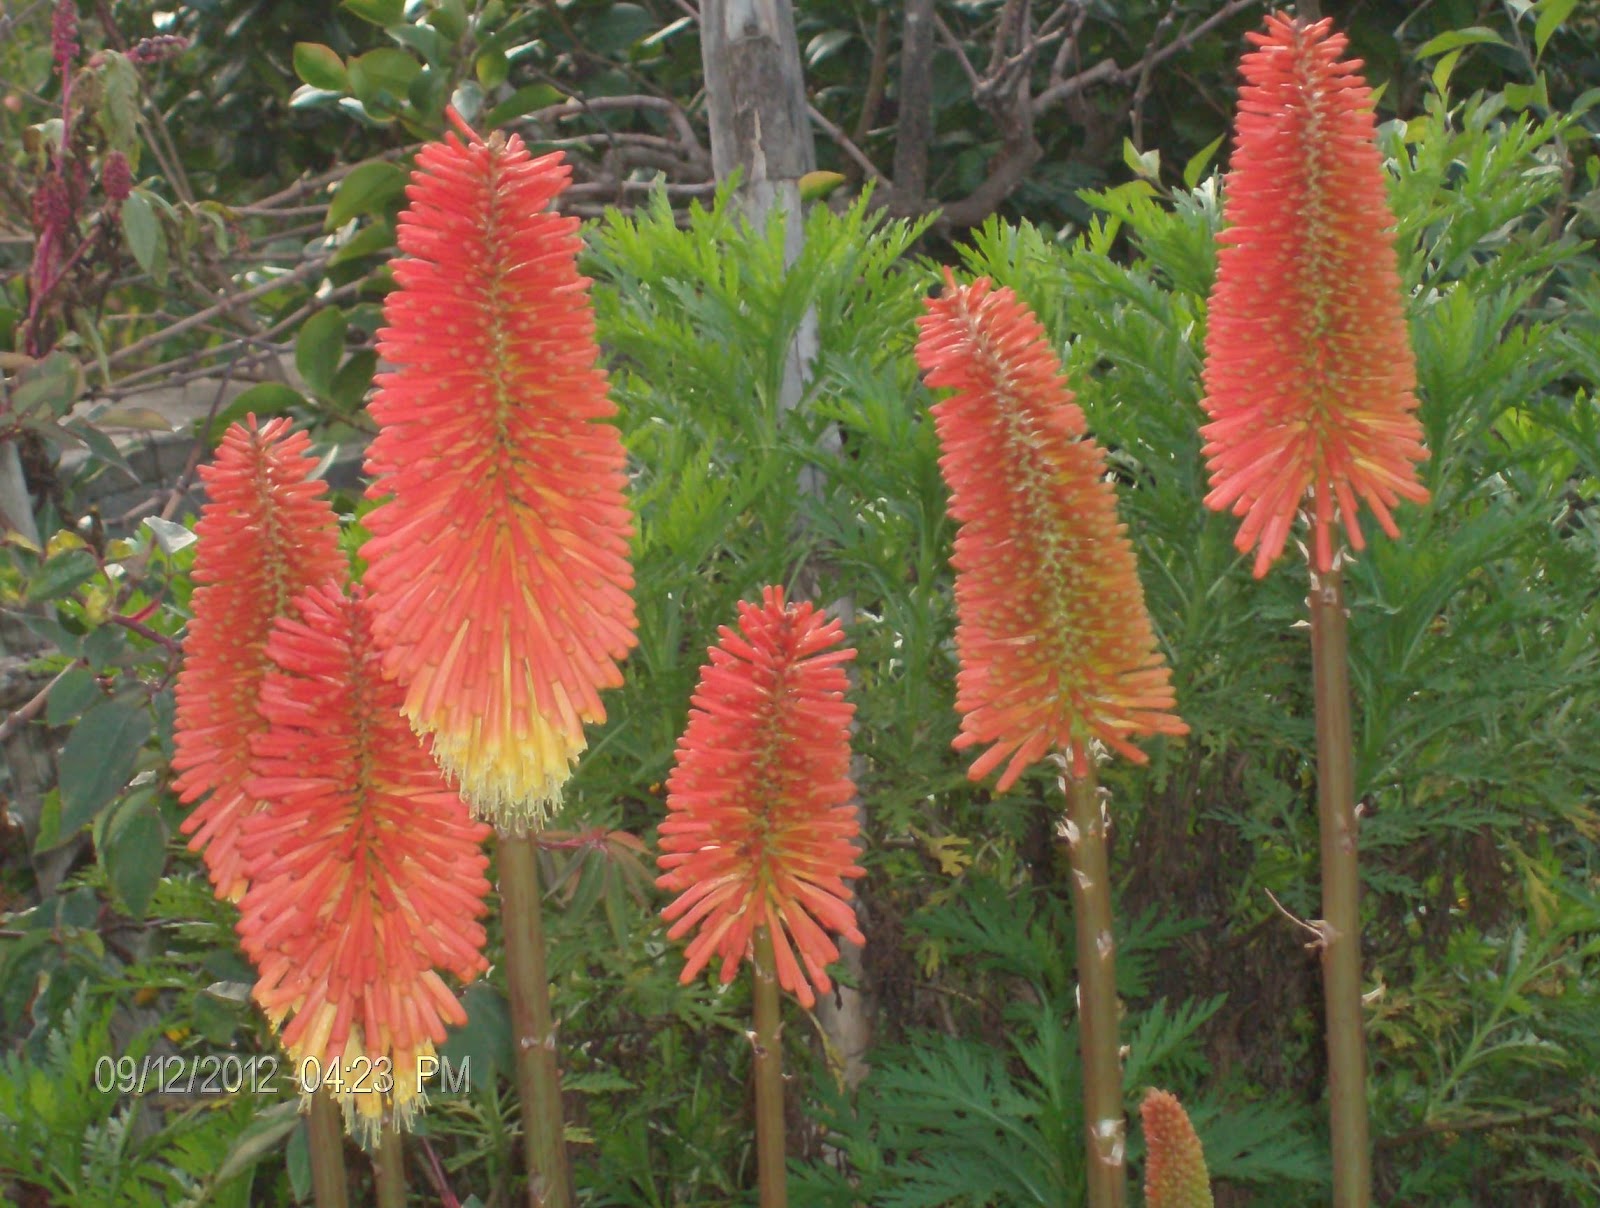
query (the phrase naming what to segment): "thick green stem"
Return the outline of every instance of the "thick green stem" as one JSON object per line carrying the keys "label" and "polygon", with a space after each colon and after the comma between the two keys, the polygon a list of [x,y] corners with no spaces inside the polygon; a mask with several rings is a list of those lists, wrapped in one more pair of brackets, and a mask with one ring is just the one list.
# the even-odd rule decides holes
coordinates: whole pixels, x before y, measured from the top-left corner
{"label": "thick green stem", "polygon": [[344,1128],[342,1114],[330,1091],[318,1088],[311,1097],[307,1123],[314,1205],[318,1208],[348,1208],[347,1183],[344,1162]]}
{"label": "thick green stem", "polygon": [[783,1098],[780,1004],[772,940],[767,928],[761,927],[755,932],[753,970],[754,1068],[759,1198],[760,1208],[787,1208],[786,1155]]}
{"label": "thick green stem", "polygon": [[372,1156],[374,1168],[377,1208],[405,1208],[407,1200],[407,1191],[404,1167],[403,1134],[391,1124],[384,1129]]}
{"label": "thick green stem", "polygon": [[1318,765],[1318,800],[1321,840],[1323,962],[1335,1208],[1366,1208],[1370,1201],[1370,1154],[1365,1088],[1365,1056],[1360,939],[1359,879],[1346,621],[1339,570],[1312,577],[1310,604]]}
{"label": "thick green stem", "polygon": [[1112,904],[1106,822],[1093,767],[1082,778],[1069,775],[1062,780],[1067,799],[1067,819],[1061,828],[1071,864],[1078,974],[1080,1048],[1083,1072],[1089,1208],[1124,1208],[1127,1196],[1125,1157],[1126,1134],[1118,1035],[1118,1005],[1115,976]]}
{"label": "thick green stem", "polygon": [[550,1004],[535,837],[530,833],[515,835],[498,832],[500,890],[518,1089],[521,1102],[530,1199],[537,1208],[570,1208],[571,1201],[555,1031]]}

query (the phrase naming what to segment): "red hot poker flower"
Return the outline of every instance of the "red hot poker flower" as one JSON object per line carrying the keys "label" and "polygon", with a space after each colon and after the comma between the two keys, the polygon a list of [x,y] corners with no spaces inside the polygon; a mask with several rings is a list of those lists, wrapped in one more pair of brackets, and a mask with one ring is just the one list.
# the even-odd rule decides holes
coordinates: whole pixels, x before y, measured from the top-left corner
{"label": "red hot poker flower", "polygon": [[1150,1208],[1213,1208],[1214,1202],[1202,1146],[1180,1101],[1169,1092],[1152,1089],[1147,1092],[1140,1109],[1147,1149],[1145,1176],[1146,1205]]}
{"label": "red hot poker flower", "polygon": [[532,159],[517,136],[484,142],[463,126],[469,142],[454,137],[421,150],[399,227],[400,250],[378,350],[396,369],[380,376],[370,411],[381,427],[368,452],[369,496],[390,498],[365,518],[373,536],[362,549],[386,671],[406,688],[404,712],[479,814],[514,832],[544,823],[586,742],[583,725],[605,719],[598,690],[622,683],[617,663],[635,642],[625,455],[600,367],[587,285],[577,272],[578,222],[548,209],[571,175],[557,153]]}
{"label": "red hot poker flower", "polygon": [[729,983],[751,948],[755,928],[767,927],[773,942],[779,984],[809,1007],[832,986],[825,967],[839,956],[829,931],[862,944],[844,878],[864,875],[854,861],[859,825],[851,800],[849,725],[854,707],[844,700],[848,680],[841,664],[855,657],[853,648],[832,649],[844,636],[838,620],[825,622],[809,603],[785,606],[782,588],[767,587],[761,606],[740,602],[739,633],[724,625],[702,673],[667,788],[669,815],[660,826],[659,887],[680,894],[663,912],[673,940],[700,928],[688,947],[681,982],[691,982],[714,956],[722,957],[721,980]]}
{"label": "red hot poker flower", "polygon": [[1333,524],[1342,522],[1354,550],[1363,548],[1357,500],[1365,501],[1388,536],[1398,536],[1392,512],[1400,500],[1428,501],[1414,465],[1427,456],[1415,410],[1415,375],[1369,90],[1359,73],[1360,61],[1339,59],[1347,44],[1326,19],[1310,26],[1274,14],[1265,32],[1248,35],[1258,49],[1245,56],[1234,156],[1225,191],[1226,230],[1209,307],[1204,407],[1212,421],[1202,428],[1212,487],[1205,504],[1244,517],[1235,543],[1242,552],[1256,547],[1254,574],[1260,578],[1283,549],[1296,516],[1309,493],[1315,567],[1324,573],[1333,567]]}
{"label": "red hot poker flower", "polygon": [[174,768],[181,773],[174,786],[186,804],[210,792],[181,825],[193,849],[201,851],[218,897],[237,901],[246,881],[235,843],[240,820],[255,806],[243,789],[250,762],[249,738],[263,726],[256,708],[260,682],[267,668],[264,651],[269,625],[309,583],[344,577],[347,562],[337,546],[337,519],[324,496],[325,485],[311,478],[316,462],[306,454],[310,439],[303,433],[291,433],[288,419],[274,419],[257,428],[254,418],[228,429],[211,465],[199,469],[208,494],[198,522],[191,618],[184,643],[185,662],[177,681]]}
{"label": "red hot poker flower", "polygon": [[348,599],[333,582],[309,589],[296,600],[299,619],[276,620],[266,649],[273,666],[262,683],[260,708],[267,728],[255,737],[251,791],[264,805],[242,823],[238,846],[250,874],[240,905],[239,935],[261,975],[252,993],[281,1035],[302,1085],[324,1080],[365,1135],[374,1135],[388,1113],[406,1125],[421,1093],[419,1060],[433,1055],[447,1024],[464,1024],[467,1015],[438,970],[467,981],[482,971],[487,860],[481,845],[490,828],[471,820],[466,803],[448,785],[399,710],[403,691],[382,676],[367,603],[359,589]]}
{"label": "red hot poker flower", "polygon": [[956,748],[993,743],[969,771],[978,780],[1010,757],[997,789],[1004,792],[1027,767],[1054,748],[1070,754],[1075,776],[1087,772],[1089,743],[1096,739],[1139,763],[1147,758],[1129,741],[1137,735],[1187,733],[1187,727],[1174,713],[1170,674],[1156,646],[1126,528],[1119,524],[1103,452],[1090,437],[1041,326],[1009,289],[994,289],[986,278],[960,287],[948,276],[944,295],[929,300],[916,354],[929,386],[955,391],[931,409],[943,450],[940,464],[951,493],[949,512],[961,524],[955,540],[958,672],[957,707],[964,717]]}

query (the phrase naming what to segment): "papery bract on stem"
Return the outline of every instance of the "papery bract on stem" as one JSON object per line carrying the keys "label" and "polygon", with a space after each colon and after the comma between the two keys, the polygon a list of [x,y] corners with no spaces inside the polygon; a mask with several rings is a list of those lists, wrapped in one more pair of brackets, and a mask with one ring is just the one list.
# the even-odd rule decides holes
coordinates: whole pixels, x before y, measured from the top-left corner
{"label": "papery bract on stem", "polygon": [[394,290],[387,296],[378,352],[394,369],[380,375],[370,410],[380,428],[367,453],[371,497],[385,499],[364,520],[372,535],[362,549],[386,671],[405,687],[404,712],[480,815],[514,832],[543,825],[586,742],[584,724],[605,719],[599,691],[622,683],[618,662],[635,643],[626,460],[598,356],[586,279],[577,274],[578,222],[549,209],[571,173],[558,154],[531,157],[518,137],[481,139],[464,128],[466,141],[453,135],[420,151],[399,228]]}
{"label": "papery bract on stem", "polygon": [[281,617],[273,624],[266,651],[272,667],[261,684],[260,709],[266,725],[254,738],[250,791],[263,805],[240,823],[238,849],[249,873],[237,927],[243,947],[260,972],[252,993],[276,1028],[302,1086],[326,1083],[362,1135],[374,1136],[388,1118],[407,1125],[429,1068],[419,1064],[467,1014],[439,971],[468,981],[487,967],[483,956],[488,827],[473,820],[399,710],[404,691],[383,676],[364,592],[346,595],[332,582],[306,590],[296,601],[299,619]]}
{"label": "papery bract on stem", "polygon": [[236,900],[245,886],[236,843],[240,821],[255,806],[243,787],[250,770],[250,737],[264,725],[256,709],[261,680],[267,668],[264,651],[270,624],[306,585],[345,576],[347,563],[338,547],[337,520],[325,495],[325,484],[312,478],[317,462],[307,455],[309,438],[280,417],[258,427],[253,417],[228,429],[211,464],[198,470],[207,496],[195,529],[198,539],[193,567],[192,615],[184,641],[184,663],[177,680],[173,768],[180,773],[173,786],[186,804],[208,794],[181,824],[192,848],[201,852],[218,897]]}
{"label": "papery bract on stem", "polygon": [[832,986],[825,967],[840,955],[828,932],[862,943],[845,879],[861,876],[854,844],[859,832],[850,773],[848,680],[841,664],[855,657],[854,649],[837,647],[844,633],[838,621],[827,621],[807,603],[785,605],[782,588],[767,587],[760,606],[741,601],[738,632],[724,625],[692,699],[690,716],[667,786],[669,815],[660,826],[659,886],[679,895],[663,912],[674,940],[699,928],[686,950],[685,984],[720,955],[722,981],[729,982],[750,952],[756,928],[767,927],[773,942],[779,984],[808,1007]]}
{"label": "papery bract on stem", "polygon": [[1254,573],[1260,578],[1282,551],[1302,508],[1311,517],[1313,565],[1324,573],[1333,567],[1334,524],[1342,524],[1353,549],[1364,548],[1357,512],[1363,501],[1389,536],[1399,535],[1392,513],[1400,501],[1427,502],[1414,465],[1427,456],[1416,415],[1414,360],[1408,337],[1381,156],[1376,146],[1372,94],[1359,73],[1360,60],[1341,60],[1347,41],[1326,20],[1310,25],[1274,14],[1244,59],[1235,148],[1224,192],[1225,230],[1208,311],[1203,406],[1212,421],[1202,428],[1212,488],[1205,503],[1243,518],[1235,543],[1241,551],[1256,550]]}
{"label": "papery bract on stem", "polygon": [[1009,759],[997,787],[1003,792],[1030,765],[1054,748],[1068,754],[1078,776],[1087,769],[1091,743],[1098,741],[1139,763],[1147,758],[1130,740],[1141,735],[1186,733],[1188,727],[1175,715],[1170,673],[1156,645],[1130,543],[1118,518],[1104,453],[1090,437],[1041,326],[1009,289],[995,289],[986,278],[960,287],[947,274],[947,289],[927,305],[916,354],[929,386],[954,391],[931,409],[943,451],[940,464],[951,493],[948,510],[960,525],[955,541],[958,673],[956,702],[963,721],[956,747],[991,744],[969,771],[978,780]]}

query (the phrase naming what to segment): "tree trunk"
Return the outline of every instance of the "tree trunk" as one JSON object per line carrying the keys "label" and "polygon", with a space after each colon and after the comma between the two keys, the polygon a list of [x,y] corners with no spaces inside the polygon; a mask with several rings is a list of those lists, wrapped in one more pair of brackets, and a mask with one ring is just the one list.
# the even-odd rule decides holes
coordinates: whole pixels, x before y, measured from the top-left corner
{"label": "tree trunk", "polygon": [[[804,246],[804,221],[798,179],[815,168],[815,147],[790,0],[704,0],[701,11],[701,33],[713,167],[718,181],[739,173],[738,197],[754,230],[763,230],[774,208],[785,215],[785,262],[792,265]],[[833,1000],[820,999],[816,1013],[834,1055],[852,1084],[866,1072],[863,1056],[871,1036],[871,1016],[863,993],[841,986]],[[817,314],[808,310],[789,350],[779,402],[785,412],[800,405],[818,348]],[[800,491],[817,496],[822,492],[822,474],[810,466],[801,474]],[[841,941],[842,960],[856,978],[861,968],[860,949]],[[815,598],[819,588],[814,574],[800,577],[796,585],[798,596]],[[853,600],[834,601],[832,608],[848,626],[853,617]],[[824,446],[837,454],[841,443],[832,427],[823,437]]]}

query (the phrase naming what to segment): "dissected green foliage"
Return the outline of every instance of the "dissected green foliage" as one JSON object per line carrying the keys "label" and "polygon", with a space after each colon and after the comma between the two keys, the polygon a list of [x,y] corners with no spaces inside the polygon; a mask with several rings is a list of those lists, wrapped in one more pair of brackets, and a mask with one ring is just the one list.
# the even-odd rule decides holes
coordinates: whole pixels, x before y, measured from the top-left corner
{"label": "dissected green foliage", "polygon": [[[579,1191],[593,1205],[747,1203],[752,1184],[745,989],[678,985],[647,858],[613,831],[649,836],[704,648],[758,585],[777,581],[850,606],[868,876],[860,887],[877,1045],[859,1092],[839,1088],[817,1029],[789,1008],[795,1201],[822,1205],[1074,1204],[1082,1176],[1070,914],[1051,830],[1057,790],[1042,771],[1000,799],[967,780],[954,738],[950,537],[934,439],[909,349],[932,267],[915,258],[923,229],[881,219],[869,198],[810,211],[804,255],[788,268],[776,233],[748,231],[730,201],[675,213],[663,198],[595,225],[587,263],[634,476],[640,641],[571,791],[572,810],[546,853],[552,971]],[[1384,126],[1430,446],[1431,507],[1404,510],[1400,542],[1381,539],[1350,569],[1377,1169],[1385,1203],[1583,1203],[1600,1195],[1594,1155],[1600,1098],[1600,853],[1596,573],[1600,568],[1600,295],[1594,258],[1596,158],[1579,119],[1490,93]],[[1116,476],[1158,634],[1173,665],[1189,739],[1153,745],[1149,769],[1108,766],[1121,923],[1118,963],[1130,1107],[1153,1082],[1183,1095],[1226,1203],[1317,1204],[1327,1176],[1318,1099],[1323,1080],[1316,964],[1291,916],[1314,915],[1317,847],[1302,576],[1291,560],[1258,585],[1232,549],[1233,521],[1201,510],[1199,371],[1219,209],[1216,179],[1171,192],[1143,179],[1079,198],[1049,176],[1050,208],[1094,217],[1064,234],[996,222],[973,234],[964,267],[1014,286],[1042,317]],[[194,861],[170,842],[182,813],[168,790],[171,651],[186,614],[190,552],[182,524],[75,536],[67,507],[46,510],[47,550],[7,549],[0,590],[54,648],[47,720],[115,752],[51,799],[24,855],[48,869],[52,851],[82,852],[30,910],[21,879],[0,957],[0,1032],[21,1038],[0,1069],[0,1177],[69,1202],[285,1202],[305,1189],[304,1141],[281,1096],[197,1107],[96,1092],[98,1055],[271,1052],[264,1026],[240,999],[250,974]],[[333,440],[358,431],[395,180],[369,164],[326,246],[340,299],[297,320],[313,282],[262,295],[272,323],[289,318],[309,394],[260,386],[252,406],[297,411]],[[442,1051],[471,1065],[470,1088],[437,1096],[421,1130],[455,1194],[502,1202],[517,1194],[517,1132],[504,999],[496,978],[467,992],[470,1021]],[[807,399],[787,414],[777,401],[788,345],[814,307],[818,345]],[[474,47],[473,75],[492,74],[537,14],[504,15],[503,44]],[[163,240],[193,248],[197,208],[156,208]],[[360,52],[336,17],[290,8],[342,56]],[[814,66],[842,72],[860,47],[814,45]],[[223,139],[208,171],[226,182],[249,174]],[[419,59],[461,81],[454,50],[429,45]],[[111,610],[144,616],[145,634],[106,621]],[[38,369],[65,401],[82,383]],[[272,111],[271,130],[299,129],[286,109]]]}

